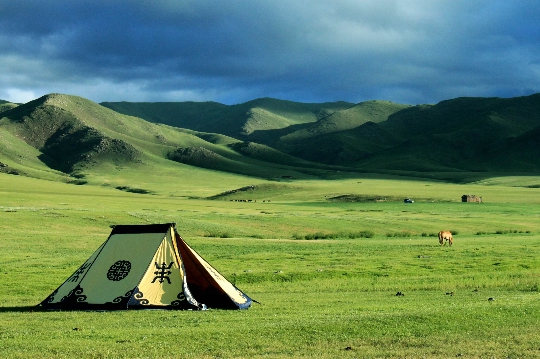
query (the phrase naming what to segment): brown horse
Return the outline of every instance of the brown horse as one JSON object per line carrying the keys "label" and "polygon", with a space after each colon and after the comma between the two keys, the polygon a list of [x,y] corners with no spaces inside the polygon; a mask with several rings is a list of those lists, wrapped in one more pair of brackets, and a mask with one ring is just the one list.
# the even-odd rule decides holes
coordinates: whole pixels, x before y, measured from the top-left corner
{"label": "brown horse", "polygon": [[450,231],[440,231],[438,235],[440,245],[442,246],[447,240],[449,245],[450,247],[453,243],[453,239],[452,234]]}

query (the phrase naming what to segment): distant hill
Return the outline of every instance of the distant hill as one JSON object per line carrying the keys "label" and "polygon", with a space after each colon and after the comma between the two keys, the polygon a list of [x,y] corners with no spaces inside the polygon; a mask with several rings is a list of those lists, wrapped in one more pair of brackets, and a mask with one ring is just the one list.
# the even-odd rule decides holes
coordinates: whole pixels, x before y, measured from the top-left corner
{"label": "distant hill", "polygon": [[[304,173],[312,173],[319,165],[288,156],[270,148],[261,147],[254,151],[246,151],[241,141],[218,134],[210,134],[151,123],[136,117],[123,115],[80,97],[57,94],[50,94],[2,113],[0,121],[0,136],[13,142],[8,146],[0,146],[0,160],[3,168],[23,174],[38,170],[45,171],[49,170],[80,178],[89,173],[106,169],[162,165],[179,169],[186,165],[260,177],[278,177],[284,174],[297,177]],[[22,150],[30,160],[26,166],[14,160]]]}
{"label": "distant hill", "polygon": [[310,104],[267,98],[262,98],[239,104],[230,106],[212,102],[150,103],[102,102],[101,105],[121,113],[142,118],[150,122],[161,123],[177,127],[190,129],[203,132],[217,133],[244,140],[251,140],[258,135],[265,134],[273,130],[283,130],[287,133],[295,130],[294,126],[316,122],[320,119],[338,111],[351,107],[353,104],[345,102],[338,102],[315,104]]}
{"label": "distant hill", "polygon": [[347,166],[368,155],[395,144],[394,134],[380,128],[375,124],[386,122],[391,115],[410,106],[384,101],[368,101],[334,112],[314,123],[305,124],[302,128],[280,137],[273,144],[276,148],[295,156],[313,161]]}
{"label": "distant hill", "polygon": [[176,127],[186,128],[198,131],[202,131],[207,124],[216,121],[216,117],[223,117],[223,113],[229,106],[214,102],[102,102],[101,105],[119,113],[140,118],[150,122],[166,124]]}
{"label": "distant hill", "polygon": [[99,105],[81,97],[57,94],[50,94],[24,104],[0,103],[0,172],[84,183],[89,178],[109,178],[113,173],[122,182],[122,171],[133,173],[188,173],[204,177],[208,170],[264,178],[307,178],[331,176],[336,173],[357,172],[392,173],[444,178],[459,178],[448,174],[465,172],[540,173],[540,94],[514,98],[457,98],[430,105],[411,106],[384,101],[369,101],[356,104],[341,102],[310,104],[266,98],[230,106],[213,102],[149,103],[110,102]]}
{"label": "distant hill", "polygon": [[369,122],[378,123],[386,121],[390,115],[396,112],[409,107],[408,105],[403,105],[385,101],[366,101],[329,114],[316,122],[309,124],[298,130],[281,137],[281,141],[290,142],[313,137],[350,130]]}
{"label": "distant hill", "polygon": [[[538,171],[540,167],[538,157],[521,155],[521,151],[535,153],[534,139],[525,141],[522,136],[540,126],[540,93],[529,96],[505,99],[501,98],[459,98],[443,101],[434,105],[411,106],[382,101],[369,101],[357,104],[342,102],[315,104],[305,104],[265,98],[231,106],[213,103],[162,103],[158,106],[169,109],[167,118],[159,120],[171,125],[209,132],[225,134],[237,139],[265,145],[281,152],[310,161],[330,165],[344,166],[352,169],[374,171],[389,170],[408,171]],[[158,105],[134,103],[121,103],[123,107],[116,110],[132,113],[139,108],[148,108]],[[172,109],[182,106],[190,109],[176,112]],[[107,103],[103,105],[113,108],[115,103]]]}
{"label": "distant hill", "polygon": [[[438,168],[475,171],[512,171],[528,169],[534,171],[540,170],[540,157],[525,159],[526,154],[533,152],[540,142],[539,137],[536,144],[526,135],[540,126],[540,93],[529,96],[505,99],[497,98],[460,98],[444,101],[434,105],[415,106],[395,113],[383,123],[378,124],[381,130],[394,135],[392,147],[373,153],[365,159],[358,162],[355,166],[373,168],[386,167],[396,169],[410,169],[428,171]],[[515,152],[515,146],[520,147],[521,154],[510,156],[519,161],[498,162],[498,158],[509,158],[509,152]]]}

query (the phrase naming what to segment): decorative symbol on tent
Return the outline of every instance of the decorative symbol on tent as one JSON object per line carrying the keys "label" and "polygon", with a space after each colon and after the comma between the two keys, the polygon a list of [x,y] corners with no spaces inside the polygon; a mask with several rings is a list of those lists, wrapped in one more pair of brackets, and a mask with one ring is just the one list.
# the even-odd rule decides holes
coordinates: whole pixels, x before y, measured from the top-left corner
{"label": "decorative symbol on tent", "polygon": [[181,292],[177,295],[177,299],[179,300],[172,301],[171,304],[173,306],[177,306],[181,305],[183,301],[186,301],[186,297],[183,292]]}
{"label": "decorative symbol on tent", "polygon": [[107,273],[107,278],[112,281],[119,281],[123,279],[129,274],[131,267],[131,262],[127,261],[120,260],[113,264],[109,269]]}
{"label": "decorative symbol on tent", "polygon": [[128,301],[131,296],[133,292],[134,291],[128,291],[124,296],[120,296],[113,299],[112,303],[119,304],[117,303],[122,303],[122,301]]}
{"label": "decorative symbol on tent", "polygon": [[52,303],[54,301],[55,297],[58,292],[58,289],[57,289],[44,301],[47,303]]}
{"label": "decorative symbol on tent", "polygon": [[73,289],[65,296],[61,299],[61,302],[75,301],[78,302],[85,302],[87,298],[87,296],[83,294],[84,289],[79,286],[81,285],[78,285]]}
{"label": "decorative symbol on tent", "polygon": [[155,276],[151,283],[153,283],[157,280],[159,279],[159,283],[163,283],[165,278],[170,285],[171,283],[169,276],[172,272],[170,270],[174,262],[172,262],[167,266],[165,262],[161,263],[161,267],[156,261],[155,264],[157,271],[154,272]]}
{"label": "decorative symbol on tent", "polygon": [[79,281],[79,277],[83,274],[84,274],[87,268],[90,267],[90,263],[85,263],[67,280],[71,282],[75,282]]}
{"label": "decorative symbol on tent", "polygon": [[144,294],[141,292],[136,288],[137,292],[133,295],[134,300],[136,300],[136,303],[141,305],[145,305],[149,304],[149,300],[144,298]]}

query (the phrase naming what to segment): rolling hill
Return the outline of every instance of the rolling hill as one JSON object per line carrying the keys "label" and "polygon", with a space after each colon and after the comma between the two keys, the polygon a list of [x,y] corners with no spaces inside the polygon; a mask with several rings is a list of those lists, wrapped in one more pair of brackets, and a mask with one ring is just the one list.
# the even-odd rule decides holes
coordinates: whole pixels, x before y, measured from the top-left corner
{"label": "rolling hill", "polygon": [[239,104],[229,106],[212,102],[150,103],[104,102],[100,105],[121,113],[133,116],[137,116],[151,122],[167,124],[175,127],[188,128],[197,131],[221,134],[244,140],[253,140],[259,136],[267,137],[270,130],[283,130],[287,133],[294,131],[295,126],[310,123],[314,123],[318,120],[338,111],[352,107],[353,103],[341,102],[310,104],[266,98],[262,98]]}
{"label": "rolling hill", "polygon": [[[262,144],[292,156],[319,163],[366,171],[419,171],[423,172],[456,171],[531,171],[536,172],[540,170],[540,161],[538,157],[525,155],[536,151],[534,135],[521,139],[523,135],[540,127],[540,93],[529,96],[510,98],[459,98],[443,101],[437,104],[411,106],[382,101],[369,101],[357,104],[341,102],[321,104],[300,104],[267,98],[250,101],[243,104],[229,106],[212,103],[198,103],[199,112],[193,111],[190,115],[183,111],[175,121],[171,112],[166,123],[196,130],[204,128],[207,132],[222,133],[241,140]],[[130,109],[132,114],[139,108],[145,108],[150,104],[122,103],[123,110]],[[179,105],[163,103],[168,109]],[[112,108],[118,103],[105,103]],[[205,116],[212,113],[215,121]],[[196,105],[189,103],[191,110]]]}
{"label": "rolling hill", "polygon": [[0,171],[10,173],[79,183],[107,181],[114,177],[116,182],[122,182],[124,173],[145,173],[151,176],[162,171],[169,173],[181,172],[205,176],[210,170],[266,179],[325,177],[338,172],[399,173],[418,176],[431,176],[435,173],[488,172],[509,173],[540,173],[540,94],[514,98],[457,98],[430,105],[411,106],[384,101],[369,101],[356,104],[341,102],[310,104],[265,98],[230,106],[213,102],[147,103],[113,102],[98,104],[77,96],[50,94],[24,104],[0,103]]}
{"label": "rolling hill", "polygon": [[[534,142],[534,135],[540,127],[540,93],[531,96],[505,99],[497,98],[460,98],[444,101],[432,106],[416,106],[402,110],[390,116],[387,121],[378,125],[382,130],[395,135],[399,134],[392,147],[372,154],[369,158],[358,161],[355,165],[364,168],[380,168],[381,165],[393,169],[412,169],[416,171],[428,171],[446,169],[474,171],[540,171],[540,158],[526,155],[535,152],[540,140],[538,136]],[[520,151],[514,150],[515,146],[520,147]],[[508,160],[500,162],[503,157]]]}
{"label": "rolling hill", "polygon": [[[59,176],[68,181],[76,178],[79,183],[96,173],[114,173],[120,170],[155,172],[162,170],[174,170],[182,172],[206,169],[264,178],[303,177],[326,171],[324,166],[294,158],[267,147],[254,144],[245,144],[241,141],[219,134],[210,134],[153,123],[134,117],[118,113],[81,97],[57,94],[51,94],[3,112],[0,121],[0,134],[3,144],[0,148],[0,160],[4,172],[40,176],[40,172],[48,172],[49,176]],[[26,158],[25,162],[20,161],[21,156]]]}

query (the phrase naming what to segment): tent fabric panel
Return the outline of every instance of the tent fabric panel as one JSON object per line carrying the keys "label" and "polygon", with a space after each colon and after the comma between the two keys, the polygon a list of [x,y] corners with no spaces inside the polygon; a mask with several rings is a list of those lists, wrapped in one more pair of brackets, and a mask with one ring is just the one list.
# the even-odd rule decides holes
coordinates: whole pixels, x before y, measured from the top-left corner
{"label": "tent fabric panel", "polygon": [[171,234],[172,226],[171,229],[155,253],[139,284],[137,289],[129,303],[129,307],[137,305],[162,307],[163,306],[173,306],[181,308],[197,308],[198,304],[193,298],[189,298],[189,293],[187,296],[184,290],[185,278],[183,267],[172,241]]}
{"label": "tent fabric panel", "polygon": [[106,241],[90,256],[86,262],[82,265],[59,287],[48,297],[44,300],[41,304],[45,306],[55,303],[59,303],[71,293],[75,291],[77,287],[84,277],[101,251],[105,247]]}
{"label": "tent fabric panel", "polygon": [[165,233],[116,234],[111,235],[105,246],[80,284],[86,298],[85,302],[91,304],[99,304],[121,302],[127,302],[148,267],[152,255],[163,240]]}
{"label": "tent fabric panel", "polygon": [[176,242],[180,252],[185,269],[188,285],[196,298],[210,307],[227,309],[230,308],[235,308],[245,309],[251,306],[252,300],[224,277],[207,262],[196,252],[176,233]]}

